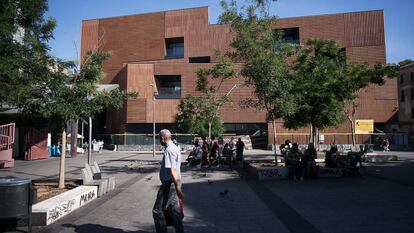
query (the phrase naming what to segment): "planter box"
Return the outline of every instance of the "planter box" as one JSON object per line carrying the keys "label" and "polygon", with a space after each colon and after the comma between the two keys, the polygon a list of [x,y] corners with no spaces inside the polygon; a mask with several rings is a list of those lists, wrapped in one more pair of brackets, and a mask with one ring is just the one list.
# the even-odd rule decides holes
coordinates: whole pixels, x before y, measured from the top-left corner
{"label": "planter box", "polygon": [[376,163],[383,163],[391,161],[398,161],[398,156],[394,155],[381,155],[371,154],[367,154],[366,158],[367,160],[367,162]]}
{"label": "planter box", "polygon": [[32,213],[33,225],[38,226],[43,226],[48,225],[63,217],[77,209],[82,206],[97,198],[97,186],[80,186],[51,198],[38,203],[32,206]]}
{"label": "planter box", "polygon": [[254,164],[249,163],[245,164],[249,173],[254,177],[259,180],[268,180],[287,179],[288,177],[288,168],[284,167],[276,166],[261,166],[258,164]]}

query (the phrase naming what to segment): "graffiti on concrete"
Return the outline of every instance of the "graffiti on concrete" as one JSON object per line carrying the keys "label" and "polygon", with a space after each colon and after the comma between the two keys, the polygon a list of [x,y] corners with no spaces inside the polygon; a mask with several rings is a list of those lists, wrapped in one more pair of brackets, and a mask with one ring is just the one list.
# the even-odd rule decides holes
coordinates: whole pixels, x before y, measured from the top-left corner
{"label": "graffiti on concrete", "polygon": [[276,177],[281,177],[283,176],[278,169],[261,169],[263,170],[258,170],[260,176],[263,177],[273,178]]}
{"label": "graffiti on concrete", "polygon": [[48,211],[48,217],[47,221],[54,221],[67,213],[71,212],[72,210],[72,208],[75,204],[75,199],[73,199],[56,206]]}
{"label": "graffiti on concrete", "polygon": [[84,204],[91,200],[91,199],[95,198],[96,195],[94,190],[91,191],[87,193],[82,194],[80,198],[79,206],[83,206],[81,205]]}

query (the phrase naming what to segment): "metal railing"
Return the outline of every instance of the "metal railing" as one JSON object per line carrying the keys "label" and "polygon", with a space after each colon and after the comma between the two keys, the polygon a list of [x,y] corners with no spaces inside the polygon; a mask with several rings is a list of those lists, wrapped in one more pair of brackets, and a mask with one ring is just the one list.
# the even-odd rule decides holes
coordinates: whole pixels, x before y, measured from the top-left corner
{"label": "metal railing", "polygon": [[0,126],[0,150],[6,150],[11,149],[12,144],[14,143],[15,133],[15,124],[13,123],[9,123],[11,124],[8,124]]}
{"label": "metal railing", "polygon": [[[121,145],[153,145],[153,134],[98,134],[97,136],[97,140],[103,140],[104,144]],[[179,144],[189,145],[193,144],[193,139],[195,135],[187,134],[174,134],[172,135],[173,139],[176,139]],[[156,145],[159,145],[158,135],[156,135]]]}

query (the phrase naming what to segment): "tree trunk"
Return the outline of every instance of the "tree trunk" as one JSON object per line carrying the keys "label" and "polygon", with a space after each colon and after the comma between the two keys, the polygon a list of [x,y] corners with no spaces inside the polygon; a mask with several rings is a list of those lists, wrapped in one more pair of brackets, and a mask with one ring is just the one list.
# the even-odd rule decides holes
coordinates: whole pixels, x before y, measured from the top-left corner
{"label": "tree trunk", "polygon": [[276,143],[277,143],[276,138],[276,121],[274,120],[272,121],[273,131],[273,145],[275,160],[275,162],[276,166],[278,162],[277,163],[277,158]]}
{"label": "tree trunk", "polygon": [[319,142],[318,138],[319,140],[318,136],[319,132],[318,134],[318,128],[317,128],[313,125],[311,125],[312,139],[311,141],[314,145],[317,150],[319,150]]}
{"label": "tree trunk", "polygon": [[320,132],[319,128],[315,128],[316,130],[316,141],[315,139],[317,151],[320,151]]}
{"label": "tree trunk", "polygon": [[75,121],[71,123],[71,156],[72,158],[76,158],[77,154],[77,144],[78,126],[78,121]]}
{"label": "tree trunk", "polygon": [[353,148],[355,151],[356,147],[356,143],[355,132],[355,120],[353,119],[351,119],[351,132],[352,138]]}
{"label": "tree trunk", "polygon": [[210,141],[211,139],[211,135],[212,131],[211,133],[212,129],[212,122],[209,122],[208,125],[209,126],[208,133],[208,137]]}
{"label": "tree trunk", "polygon": [[65,187],[65,165],[66,147],[66,126],[62,127],[62,149],[60,159],[59,177],[59,181],[58,188],[62,188],[61,189]]}
{"label": "tree trunk", "polygon": [[309,129],[310,130],[309,133],[309,143],[314,143],[314,142],[313,139],[314,141],[313,136],[313,127],[311,123]]}

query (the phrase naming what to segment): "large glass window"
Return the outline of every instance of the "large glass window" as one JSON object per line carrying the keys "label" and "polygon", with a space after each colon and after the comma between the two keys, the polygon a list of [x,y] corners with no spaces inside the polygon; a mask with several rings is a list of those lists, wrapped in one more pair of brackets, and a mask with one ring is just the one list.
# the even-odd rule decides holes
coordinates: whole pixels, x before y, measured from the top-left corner
{"label": "large glass window", "polygon": [[155,97],[158,99],[180,99],[181,97],[181,76],[179,75],[156,75],[155,78],[156,83],[158,92],[158,95]]}
{"label": "large glass window", "polygon": [[300,45],[299,31],[299,27],[294,27],[296,28],[291,28],[277,29],[276,32],[277,36],[280,36],[281,39],[286,42],[292,44],[296,45]]}
{"label": "large glass window", "polygon": [[401,92],[401,96],[400,99],[401,97],[401,102],[405,102],[405,93],[403,89]]}
{"label": "large glass window", "polygon": [[180,37],[176,38],[169,38],[165,39],[166,43],[166,58],[183,58],[184,56],[184,37]]}

